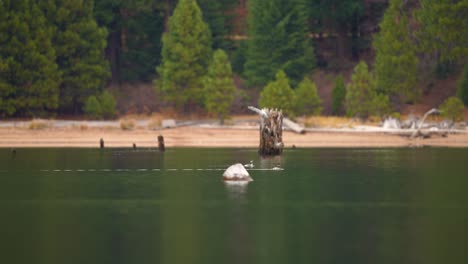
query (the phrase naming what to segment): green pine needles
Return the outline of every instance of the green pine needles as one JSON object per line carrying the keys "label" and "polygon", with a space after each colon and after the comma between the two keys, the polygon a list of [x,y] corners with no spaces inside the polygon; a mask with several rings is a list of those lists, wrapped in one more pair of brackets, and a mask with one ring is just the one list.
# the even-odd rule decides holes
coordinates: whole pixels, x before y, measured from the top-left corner
{"label": "green pine needles", "polygon": [[101,92],[109,75],[108,65],[103,53],[106,46],[106,30],[97,26],[93,16],[93,1],[40,0],[36,1],[28,0],[0,1],[0,69],[0,112],[5,116],[31,116],[52,114],[59,108],[64,111],[75,113],[80,110],[88,97]]}
{"label": "green pine needles", "polygon": [[468,20],[465,15],[468,14],[468,4],[466,0],[419,0],[421,7],[416,13],[416,17],[420,25],[418,33],[419,41],[419,48],[428,53],[438,53],[440,62],[453,62],[468,57]]}
{"label": "green pine needles", "polygon": [[320,115],[323,108],[321,100],[318,94],[316,84],[308,78],[304,78],[299,84],[295,91],[295,96],[296,100],[295,105],[295,113],[299,115]]}
{"label": "green pine needles", "polygon": [[114,118],[116,114],[116,102],[114,98],[110,92],[105,91],[97,97],[93,95],[88,97],[83,107],[83,111],[90,117],[94,119],[109,118]]}
{"label": "green pine needles", "polygon": [[417,67],[419,62],[416,56],[414,46],[410,38],[410,34],[407,16],[404,13],[402,0],[390,0],[390,6],[386,11],[380,26],[381,31],[375,36],[374,45],[376,56],[374,68],[377,80],[377,86],[379,91],[387,95],[400,97],[401,101],[408,102],[415,102],[420,96],[422,91],[418,88],[417,81],[418,71]]}
{"label": "green pine needles", "polygon": [[463,114],[464,106],[462,101],[458,98],[454,96],[448,98],[442,103],[440,107],[441,113],[442,116],[453,121],[462,121],[463,119]]}
{"label": "green pine needles", "polygon": [[104,56],[104,50],[106,47],[107,30],[98,26],[93,16],[93,1],[88,0],[84,1],[55,0],[51,1],[40,1],[40,2],[47,15],[47,19],[52,23],[55,33],[53,39],[53,45],[56,51],[57,57],[57,64],[60,70],[63,79],[60,88],[60,107],[63,112],[77,112],[83,105],[89,96],[99,94],[103,89],[110,74],[109,66],[107,61]]}
{"label": "green pine needles", "polygon": [[181,0],[178,3],[172,15],[169,20],[169,28],[168,32],[164,33],[162,40],[162,63],[157,69],[160,79],[157,85],[169,102],[173,103],[178,110],[184,110],[188,104],[197,104],[201,105],[203,102],[203,78],[206,73],[212,55],[211,42],[211,34],[208,25],[203,21],[201,12],[195,0]]}
{"label": "green pine needles", "polygon": [[307,17],[307,8],[303,1],[299,0],[286,1],[278,0],[251,0],[248,6],[248,28],[249,34],[248,47],[244,72],[250,86],[263,85],[274,79],[274,74],[279,70],[283,70],[291,79],[292,85],[297,85],[304,76],[309,73],[315,66],[315,57],[313,48],[309,40],[308,34]]}
{"label": "green pine needles", "polygon": [[346,89],[343,77],[344,76],[340,75],[335,79],[334,89],[333,87],[332,94],[332,99],[333,103],[332,107],[332,111],[334,115],[339,115],[343,113],[344,106],[344,102],[346,95]]}
{"label": "green pine needles", "polygon": [[463,74],[458,84],[457,95],[461,100],[465,106],[468,105],[468,64],[466,64],[464,68]]}
{"label": "green pine needles", "polygon": [[216,50],[214,53],[212,62],[209,67],[207,75],[204,80],[205,107],[208,113],[215,115],[220,119],[221,124],[223,124],[225,119],[228,117],[231,106],[234,100],[235,91],[236,91],[232,77],[232,71],[228,56],[226,54],[223,50]]}
{"label": "green pine needles", "polygon": [[295,100],[295,94],[290,85],[289,80],[284,71],[279,70],[276,75],[276,80],[268,83],[261,93],[258,103],[261,108],[273,108],[282,109],[285,114],[289,115],[294,116],[294,112],[295,108],[294,104]]}
{"label": "green pine needles", "polygon": [[354,72],[352,76],[352,82],[347,86],[346,101],[346,108],[348,116],[363,118],[367,118],[372,115],[380,116],[388,112],[388,97],[382,94],[377,93],[375,77],[368,71],[368,67],[365,62],[361,62],[354,68]]}
{"label": "green pine needles", "polygon": [[56,62],[56,53],[52,44],[53,28],[48,24],[45,16],[35,1],[23,0],[0,1],[0,108],[0,113],[4,116],[20,115],[22,116],[45,115],[57,109],[59,101],[59,86],[61,82],[60,72]]}
{"label": "green pine needles", "polygon": [[96,97],[97,96],[91,95],[93,96],[88,97],[83,107],[83,110],[90,118],[95,119],[100,119],[102,116],[102,109],[100,104]]}

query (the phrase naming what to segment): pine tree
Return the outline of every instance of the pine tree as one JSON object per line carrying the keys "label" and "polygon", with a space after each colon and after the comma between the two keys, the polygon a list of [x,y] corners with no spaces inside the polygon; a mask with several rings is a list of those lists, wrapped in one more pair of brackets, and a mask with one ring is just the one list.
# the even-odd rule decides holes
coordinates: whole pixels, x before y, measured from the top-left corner
{"label": "pine tree", "polygon": [[58,106],[60,75],[56,62],[56,54],[51,42],[53,31],[49,25],[43,13],[34,0],[6,0],[0,2],[0,112],[5,116],[20,115],[40,115],[55,110]]}
{"label": "pine tree", "polygon": [[468,4],[466,0],[421,0],[421,9],[415,14],[420,24],[419,37],[419,46],[426,52],[435,52],[440,54],[440,61],[444,62],[449,61],[456,61],[462,58],[462,60],[468,56],[468,46],[465,44],[468,43],[468,20],[465,15],[468,14]]}
{"label": "pine tree", "polygon": [[462,121],[463,119],[463,115],[464,105],[462,101],[458,98],[454,96],[448,98],[443,102],[439,108],[440,108],[441,114],[442,116],[453,121]]}
{"label": "pine tree", "polygon": [[226,54],[223,50],[216,50],[213,55],[213,60],[208,69],[208,73],[204,81],[205,104],[206,108],[209,113],[217,115],[222,123],[229,113],[229,111],[234,99],[235,89],[234,83],[232,77],[232,71],[228,56]]}
{"label": "pine tree", "polygon": [[334,87],[332,91],[333,109],[332,108],[333,114],[337,115],[342,114],[344,101],[346,97],[346,89],[343,77],[344,76],[340,75],[335,79],[335,83]]}
{"label": "pine tree", "polygon": [[154,68],[160,63],[161,57],[161,39],[163,32],[164,17],[160,15],[158,9],[154,7],[153,8],[141,9],[134,15],[126,17],[123,21],[122,32],[125,36],[125,42],[120,44],[123,46],[119,49],[120,55],[120,67],[121,81],[151,81],[154,77],[155,73]]}
{"label": "pine tree", "polygon": [[226,37],[230,34],[231,27],[229,23],[233,16],[228,14],[234,7],[234,5],[239,1],[233,0],[198,0],[198,3],[203,14],[204,21],[208,24],[212,34],[212,39],[213,49],[222,49],[227,50],[232,48],[233,42]]}
{"label": "pine tree", "polygon": [[352,82],[347,86],[346,101],[346,108],[348,116],[354,116],[362,118],[366,118],[372,115],[382,115],[388,111],[388,97],[377,93],[376,88],[376,81],[372,74],[368,71],[368,67],[365,62],[361,62],[354,68],[354,72],[352,76]]}
{"label": "pine tree", "polygon": [[181,0],[177,5],[172,16],[169,20],[169,31],[164,33],[162,41],[162,63],[157,70],[160,76],[160,82],[159,87],[164,94],[167,100],[174,103],[179,110],[191,103],[201,103],[203,100],[203,88],[202,79],[205,74],[211,58],[211,34],[207,24],[203,21],[201,12],[195,0]]}
{"label": "pine tree", "polygon": [[296,114],[301,115],[307,115],[311,114],[315,115],[319,115],[323,109],[321,103],[322,103],[317,91],[315,83],[306,77],[301,82],[295,91],[296,105]]}
{"label": "pine tree", "polygon": [[289,115],[294,116],[294,108],[295,96],[294,92],[290,86],[289,80],[284,71],[281,70],[276,73],[276,80],[269,82],[266,86],[262,91],[258,103],[260,107],[265,108],[276,108],[281,109],[284,113]]}
{"label": "pine tree", "polygon": [[464,104],[464,105],[468,105],[468,64],[466,64],[464,68],[463,74],[459,81],[458,86],[457,92],[457,96],[461,99]]}
{"label": "pine tree", "polygon": [[[310,31],[318,34],[329,33],[336,33],[337,39],[335,42],[336,57],[340,59],[347,57],[352,57],[347,54],[351,54],[353,58],[357,59],[362,42],[362,37],[360,40],[360,27],[364,16],[365,6],[364,0],[309,0],[308,5],[310,25]],[[371,7],[374,1],[367,1],[366,6]],[[372,10],[372,15],[375,16],[375,10]],[[351,35],[350,41],[348,40]]]}
{"label": "pine tree", "polygon": [[[160,63],[161,55],[161,37],[164,30],[165,17],[169,14],[172,4],[176,0],[168,1],[140,0],[94,0],[94,15],[99,26],[106,28],[108,32],[107,39],[106,56],[109,61],[112,75],[112,84],[119,86],[122,81],[148,81],[152,80],[155,74],[154,68]],[[167,2],[170,4],[169,9],[165,11]]]}
{"label": "pine tree", "polygon": [[87,0],[74,1],[64,0],[40,0],[42,7],[45,11],[49,21],[55,28],[55,32],[53,40],[53,44],[57,54],[57,63],[62,74],[63,81],[60,87],[60,107],[62,111],[75,112],[79,111],[89,96],[100,94],[107,80],[110,75],[108,63],[104,56],[104,50],[106,46],[106,41],[107,31],[103,28],[98,27],[93,16],[93,0]]}
{"label": "pine tree", "polygon": [[88,97],[83,107],[83,111],[90,117],[94,119],[100,119],[102,116],[102,109],[100,104],[96,97],[97,96],[91,95],[93,96]]}
{"label": "pine tree", "polygon": [[274,78],[274,74],[279,70],[283,70],[290,77],[293,84],[297,84],[304,77],[305,73],[309,73],[315,66],[315,61],[314,52],[308,37],[307,22],[307,11],[303,0],[294,0],[290,1],[280,0],[249,0],[248,13],[249,40],[245,68],[245,74],[250,85],[263,85]]}
{"label": "pine tree", "polygon": [[390,0],[390,6],[386,11],[383,19],[380,25],[380,32],[375,36],[374,43],[374,47],[376,52],[375,69],[378,90],[390,96],[396,96],[407,102],[413,102],[420,96],[421,92],[417,85],[417,78],[418,74],[417,69],[418,63],[418,59],[415,54],[414,45],[411,40],[407,17],[404,12],[402,0]]}
{"label": "pine tree", "polygon": [[111,118],[115,117],[116,113],[116,102],[113,96],[110,92],[106,91],[104,91],[99,97],[100,104],[103,117],[107,118]]}

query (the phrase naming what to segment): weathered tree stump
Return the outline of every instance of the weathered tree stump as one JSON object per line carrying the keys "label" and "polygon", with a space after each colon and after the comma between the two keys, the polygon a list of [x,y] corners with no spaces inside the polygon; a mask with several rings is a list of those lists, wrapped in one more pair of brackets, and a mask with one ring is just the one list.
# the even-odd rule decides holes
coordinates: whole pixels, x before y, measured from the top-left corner
{"label": "weathered tree stump", "polygon": [[282,154],[283,146],[282,137],[283,115],[281,110],[279,111],[276,109],[269,109],[265,108],[260,110],[260,109],[250,106],[248,108],[253,111],[259,114],[261,118],[260,129],[260,135],[259,154],[263,156],[273,156]]}

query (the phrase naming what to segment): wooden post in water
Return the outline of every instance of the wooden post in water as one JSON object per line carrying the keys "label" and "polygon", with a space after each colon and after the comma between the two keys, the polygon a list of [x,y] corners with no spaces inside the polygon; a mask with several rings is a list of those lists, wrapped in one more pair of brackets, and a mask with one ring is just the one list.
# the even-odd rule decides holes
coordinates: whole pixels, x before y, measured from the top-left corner
{"label": "wooden post in water", "polygon": [[164,137],[161,135],[159,135],[158,138],[158,147],[159,151],[164,152],[165,150]]}
{"label": "wooden post in water", "polygon": [[104,147],[104,141],[102,137],[100,140],[100,148],[103,149]]}
{"label": "wooden post in water", "polygon": [[282,137],[283,115],[281,110],[263,108],[261,110],[255,107],[249,106],[248,108],[253,111],[259,114],[261,118],[260,131],[260,135],[259,154],[263,156],[273,156],[282,154],[283,146]]}

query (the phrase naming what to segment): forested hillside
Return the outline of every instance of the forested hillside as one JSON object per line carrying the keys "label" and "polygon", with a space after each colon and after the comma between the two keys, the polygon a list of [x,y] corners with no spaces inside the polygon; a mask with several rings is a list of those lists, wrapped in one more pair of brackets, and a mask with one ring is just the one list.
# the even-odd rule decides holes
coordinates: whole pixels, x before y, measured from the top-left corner
{"label": "forested hillside", "polygon": [[[428,104],[439,103],[449,96],[458,96],[466,106],[468,90],[467,84],[468,26],[468,0],[196,0],[0,0],[0,117],[18,117],[86,114],[95,118],[115,116],[116,99],[121,114],[125,114],[131,105],[138,106],[136,111],[157,111],[163,108],[172,108],[181,113],[196,111],[210,113],[223,119],[242,105],[249,103],[257,104],[258,98],[270,98],[272,102],[286,102],[287,106],[291,115],[316,114],[347,114],[353,116],[388,115],[429,100]],[[285,93],[268,94],[275,90],[290,89],[287,99],[279,98]],[[215,103],[224,94],[228,97],[217,108]],[[364,104],[361,98],[372,100]],[[369,92],[376,99],[369,99]]]}

